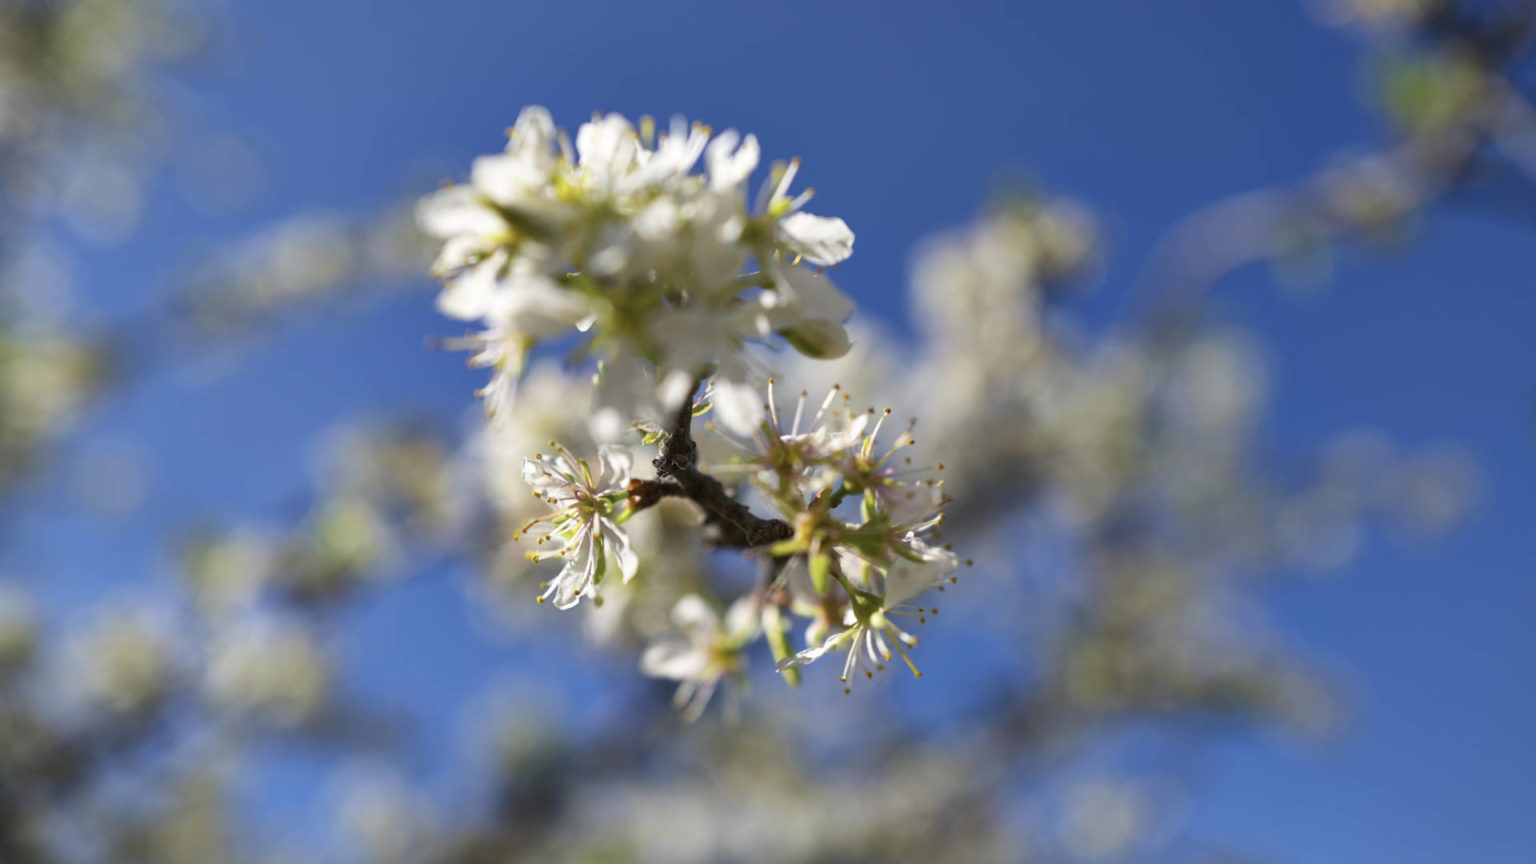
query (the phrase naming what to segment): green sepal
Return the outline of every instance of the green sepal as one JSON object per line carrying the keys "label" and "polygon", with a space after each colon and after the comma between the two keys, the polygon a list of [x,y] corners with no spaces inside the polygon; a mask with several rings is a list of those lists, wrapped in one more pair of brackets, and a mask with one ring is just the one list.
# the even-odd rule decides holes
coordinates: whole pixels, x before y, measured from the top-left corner
{"label": "green sepal", "polygon": [[829,588],[831,568],[831,555],[820,550],[811,552],[809,559],[809,571],[814,590],[819,595],[826,595]]}
{"label": "green sepal", "polygon": [[805,542],[797,538],[790,538],[790,539],[779,541],[773,544],[769,548],[769,554],[778,557],[800,554],[806,551]]}
{"label": "green sepal", "polygon": [[[764,632],[776,664],[793,655],[787,634],[789,627],[788,623],[781,614],[778,606],[769,605],[764,607],[762,615],[762,623]],[[798,688],[801,678],[800,669],[797,667],[784,670],[781,674],[789,686]]]}

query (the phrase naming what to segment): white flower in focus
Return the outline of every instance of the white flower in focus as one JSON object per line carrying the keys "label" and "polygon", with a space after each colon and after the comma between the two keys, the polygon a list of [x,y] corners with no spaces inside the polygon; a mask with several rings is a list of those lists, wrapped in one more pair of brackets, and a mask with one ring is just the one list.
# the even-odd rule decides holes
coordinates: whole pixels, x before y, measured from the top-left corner
{"label": "white flower in focus", "polygon": [[[736,435],[732,429],[710,424],[709,428],[744,453],[732,465],[721,466],[721,470],[744,469],[755,472],[766,489],[788,489],[797,486],[812,494],[836,481],[835,472],[828,472],[827,461],[860,442],[868,414],[848,411],[849,396],[837,385],[833,385],[814,413],[808,416],[806,410],[808,394],[801,390],[791,416],[780,411],[774,392],[775,380],[769,379],[767,387],[767,417],[746,435]],[[780,487],[780,480],[789,482],[790,486]]]}
{"label": "white flower in focus", "polygon": [[[944,470],[943,464],[913,467],[910,458],[897,456],[901,451],[916,444],[913,432],[916,421],[912,420],[884,451],[877,452],[877,440],[891,411],[886,409],[863,439],[846,449],[836,468],[849,492],[864,494],[869,505],[866,511],[867,519],[879,514],[890,526],[899,546],[909,546],[904,540],[910,534],[919,547],[918,537],[942,524],[941,507],[949,501],[941,489],[943,481],[926,476]],[[922,558],[921,552],[908,557]]]}
{"label": "white flower in focus", "polygon": [[551,506],[555,512],[529,521],[520,532],[537,534],[539,545],[555,538],[560,547],[527,553],[530,560],[538,561],[557,556],[565,558],[565,565],[553,581],[544,584],[545,592],[538,598],[541,603],[552,597],[556,608],[566,609],[573,606],[599,584],[608,571],[611,558],[626,582],[634,576],[638,563],[627,536],[613,516],[616,505],[626,499],[632,459],[626,450],[604,446],[599,451],[600,470],[595,477],[588,463],[575,457],[555,444],[556,456],[547,458],[540,454],[523,462],[523,479],[535,495]]}
{"label": "white flower in focus", "polygon": [[[750,595],[739,598],[728,610],[723,621],[706,600],[693,593],[679,599],[672,609],[672,618],[681,633],[664,637],[647,646],[639,665],[645,675],[681,681],[674,697],[674,706],[683,711],[686,722],[694,722],[702,713],[724,676],[744,683],[744,648],[758,635],[760,619],[755,598]],[[736,713],[733,699],[727,705],[728,716]]]}
{"label": "white flower in focus", "polygon": [[925,624],[926,616],[935,612],[934,608],[915,606],[907,603],[931,588],[941,586],[959,563],[951,557],[930,562],[915,562],[900,558],[885,572],[883,593],[879,595],[856,589],[851,590],[843,629],[829,635],[824,640],[780,661],[776,668],[780,672],[808,665],[830,652],[847,648],[848,653],[841,676],[845,688],[855,670],[862,670],[870,679],[898,654],[917,678],[922,676],[907,651],[918,645],[918,639],[893,620],[903,618]]}

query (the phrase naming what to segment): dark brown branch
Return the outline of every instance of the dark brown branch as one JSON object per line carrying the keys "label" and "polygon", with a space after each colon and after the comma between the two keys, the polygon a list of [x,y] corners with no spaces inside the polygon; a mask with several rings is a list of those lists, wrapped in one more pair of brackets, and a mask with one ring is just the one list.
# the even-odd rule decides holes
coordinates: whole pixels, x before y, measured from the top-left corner
{"label": "dark brown branch", "polygon": [[720,481],[696,469],[697,446],[692,437],[693,402],[692,398],[684,400],[670,431],[660,445],[658,457],[652,461],[659,479],[632,481],[629,488],[631,506],[639,510],[651,506],[664,497],[686,497],[704,509],[709,541],[716,545],[737,548],[752,548],[791,538],[794,533],[792,526],[782,520],[761,518],[753,514],[746,506],[735,500]]}

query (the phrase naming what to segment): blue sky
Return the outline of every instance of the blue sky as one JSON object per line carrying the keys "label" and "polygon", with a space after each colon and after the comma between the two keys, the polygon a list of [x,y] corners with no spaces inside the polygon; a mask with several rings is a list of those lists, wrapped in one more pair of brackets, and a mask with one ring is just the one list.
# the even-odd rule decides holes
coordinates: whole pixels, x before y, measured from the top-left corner
{"label": "blue sky", "polygon": [[[540,102],[571,126],[595,110],[686,116],[757,132],[768,155],[802,157],[821,212],[843,216],[858,233],[858,252],[840,279],[865,313],[904,328],[907,252],[918,238],[970,219],[998,181],[1021,177],[1085,201],[1103,218],[1108,244],[1100,287],[1083,309],[1102,325],[1136,306],[1136,279],[1161,231],[1186,212],[1229,193],[1300,179],[1340,149],[1370,146],[1383,132],[1363,100],[1359,43],[1310,22],[1300,1],[1094,0],[1076,3],[747,3],[742,2],[498,4],[460,0],[271,0],[229,5],[218,51],[179,97],[184,112],[248,138],[261,150],[260,196],[249,209],[210,217],[166,196],[154,197],[139,239],[93,259],[88,278],[153,285],[190,245],[224,239],[301,208],[368,211],[462,172],[474,155],[494,150],[520,106]],[[1344,686],[1353,717],[1339,734],[1320,743],[1259,734],[1227,741],[1203,756],[1195,823],[1202,834],[1285,861],[1519,861],[1536,847],[1528,817],[1536,808],[1535,547],[1528,522],[1536,500],[1532,397],[1536,390],[1532,227],[1459,208],[1433,217],[1404,255],[1346,255],[1328,292],[1300,299],[1255,270],[1222,283],[1216,301],[1229,318],[1260,334],[1272,367],[1273,419],[1265,431],[1279,452],[1306,450],[1342,428],[1379,427],[1409,447],[1457,443],[1484,466],[1483,496],[1474,514],[1450,535],[1430,543],[1378,536],[1343,574],[1287,588],[1273,599],[1284,627]],[[64,598],[99,585],[104,558],[143,562],[140,578],[153,580],[163,558],[152,530],[208,514],[234,515],[281,501],[307,466],[306,441],[319,427],[368,407],[405,407],[441,421],[461,413],[476,382],[456,357],[422,352],[422,335],[444,332],[422,290],[285,328],[232,373],[165,378],[127,393],[102,415],[102,428],[151,442],[159,481],[146,512],[120,525],[94,525],[88,550],[58,550],[79,526],[42,524],[20,554],[65,570],[51,589]],[[425,655],[402,654],[403,668],[465,693],[504,665],[504,656],[446,637]],[[444,621],[463,616],[457,600],[413,584],[375,613],[376,633],[410,629],[413,604],[439,604]],[[245,458],[223,458],[233,441]]]}

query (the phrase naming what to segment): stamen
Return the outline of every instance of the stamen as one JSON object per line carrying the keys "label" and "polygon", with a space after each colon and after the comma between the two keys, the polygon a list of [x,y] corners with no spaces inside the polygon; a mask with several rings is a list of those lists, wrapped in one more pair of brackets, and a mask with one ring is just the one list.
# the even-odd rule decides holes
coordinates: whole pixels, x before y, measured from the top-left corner
{"label": "stamen", "polygon": [[899,641],[896,642],[897,650],[901,656],[913,673],[914,677],[921,678],[922,674],[910,657]]}
{"label": "stamen", "polygon": [[[790,160],[778,182],[769,203],[783,198],[797,173],[800,166],[800,159],[797,157]],[[794,209],[793,203],[790,210]]]}

